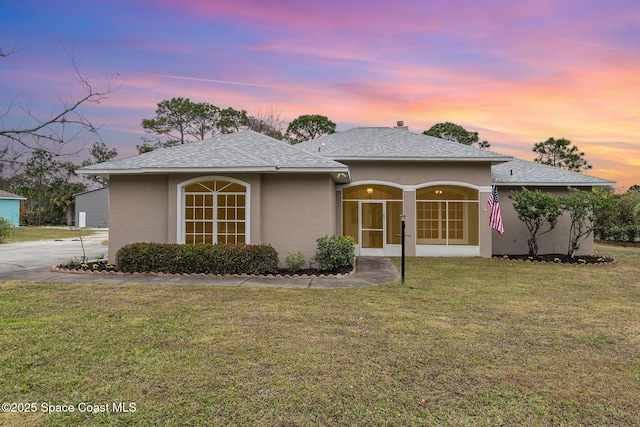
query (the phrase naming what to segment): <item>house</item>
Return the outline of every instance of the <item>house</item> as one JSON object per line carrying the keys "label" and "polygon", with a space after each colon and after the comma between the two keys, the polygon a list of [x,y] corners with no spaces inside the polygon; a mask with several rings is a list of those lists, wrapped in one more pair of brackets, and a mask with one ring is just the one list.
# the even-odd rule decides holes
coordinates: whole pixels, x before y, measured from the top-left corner
{"label": "house", "polygon": [[75,226],[81,228],[108,228],[109,224],[109,191],[108,187],[103,187],[97,189],[86,191],[75,195]]}
{"label": "house", "polygon": [[[545,167],[500,154],[398,128],[353,128],[292,146],[253,131],[222,135],[209,139],[89,166],[78,172],[110,177],[110,261],[121,246],[134,242],[169,242],[193,244],[203,242],[272,244],[283,260],[288,252],[301,250],[309,260],[314,253],[316,238],[330,234],[351,235],[356,240],[358,255],[399,255],[401,251],[401,227],[403,214],[406,226],[408,256],[489,256],[512,248],[526,254],[526,234],[514,219],[507,193],[524,185],[556,192],[566,191],[568,184],[584,188],[612,185],[612,182],[564,171],[550,171]],[[487,200],[495,181],[500,185],[506,231],[501,237],[488,226]],[[564,245],[564,236],[554,235],[552,247]]]}
{"label": "house", "polygon": [[5,219],[13,226],[20,226],[20,208],[22,201],[26,200],[26,198],[15,194],[0,190],[0,217]]}

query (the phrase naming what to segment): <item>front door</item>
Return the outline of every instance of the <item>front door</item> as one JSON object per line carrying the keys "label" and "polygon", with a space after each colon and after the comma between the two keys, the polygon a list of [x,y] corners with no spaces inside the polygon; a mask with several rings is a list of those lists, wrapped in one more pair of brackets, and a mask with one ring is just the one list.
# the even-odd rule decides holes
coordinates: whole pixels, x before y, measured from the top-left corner
{"label": "front door", "polygon": [[361,202],[361,209],[360,216],[361,220],[360,229],[360,237],[361,247],[360,254],[367,256],[380,256],[384,255],[385,230],[385,202]]}

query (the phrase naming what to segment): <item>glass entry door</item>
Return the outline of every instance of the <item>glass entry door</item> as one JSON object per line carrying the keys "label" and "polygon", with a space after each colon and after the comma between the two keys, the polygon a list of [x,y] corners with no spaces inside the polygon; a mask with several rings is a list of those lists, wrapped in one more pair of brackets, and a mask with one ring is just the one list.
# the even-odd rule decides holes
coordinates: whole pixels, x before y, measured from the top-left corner
{"label": "glass entry door", "polygon": [[384,255],[385,229],[384,213],[385,213],[385,202],[361,202],[361,213],[360,211],[361,224],[360,229],[361,255]]}

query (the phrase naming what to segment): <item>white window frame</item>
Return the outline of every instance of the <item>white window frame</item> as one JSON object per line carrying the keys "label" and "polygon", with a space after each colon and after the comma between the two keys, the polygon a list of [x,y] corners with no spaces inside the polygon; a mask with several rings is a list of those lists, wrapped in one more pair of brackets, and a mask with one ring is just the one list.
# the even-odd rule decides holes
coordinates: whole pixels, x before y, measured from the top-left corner
{"label": "white window frame", "polygon": [[[183,244],[186,242],[185,235],[185,213],[186,195],[184,189],[185,187],[198,182],[207,181],[227,181],[241,185],[246,188],[245,195],[245,244],[251,244],[250,221],[251,211],[250,207],[251,203],[251,187],[249,183],[238,179],[225,176],[219,176],[202,176],[178,183],[177,188],[177,221],[176,240],[178,244]],[[217,220],[214,219],[214,230],[217,230]],[[215,198],[218,192],[212,192]]]}

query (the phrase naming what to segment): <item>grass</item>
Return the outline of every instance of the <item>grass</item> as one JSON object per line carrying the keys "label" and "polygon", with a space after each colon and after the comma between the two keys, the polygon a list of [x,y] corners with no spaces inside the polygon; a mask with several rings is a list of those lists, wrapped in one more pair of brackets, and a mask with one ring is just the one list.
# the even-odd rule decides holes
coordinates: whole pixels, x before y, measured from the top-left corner
{"label": "grass", "polygon": [[[29,414],[0,413],[1,425],[341,425],[489,426],[502,425],[640,425],[640,249],[597,247],[600,252],[618,257],[615,264],[588,266],[560,265],[473,258],[408,258],[407,282],[360,289],[320,290],[133,285],[58,284],[0,281],[0,394],[5,402],[36,402],[39,411]],[[42,402],[62,405],[135,403],[135,413],[42,413]]]}
{"label": "grass", "polygon": [[75,238],[82,236],[86,236],[97,233],[97,230],[82,230],[70,227],[44,227],[30,226],[28,227],[12,227],[10,231],[6,243],[30,241]]}

